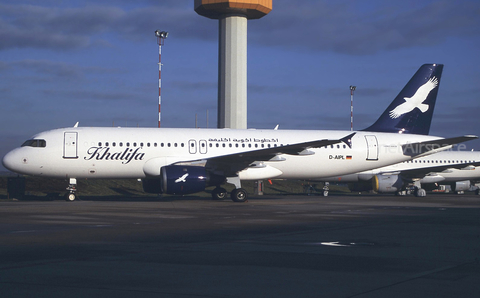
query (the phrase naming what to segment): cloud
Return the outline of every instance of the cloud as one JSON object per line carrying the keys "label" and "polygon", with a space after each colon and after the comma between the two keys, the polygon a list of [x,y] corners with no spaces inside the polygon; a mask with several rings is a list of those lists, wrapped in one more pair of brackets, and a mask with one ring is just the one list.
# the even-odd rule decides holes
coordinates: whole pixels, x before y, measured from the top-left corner
{"label": "cloud", "polygon": [[[249,33],[253,42],[260,44],[288,48],[302,48],[309,51],[328,51],[345,54],[356,55],[374,54],[382,51],[399,49],[420,46],[427,46],[442,43],[449,37],[479,35],[480,31],[479,4],[473,1],[436,1],[428,3],[424,6],[414,5],[410,9],[408,3],[378,2],[370,8],[361,9],[352,1],[300,1],[275,0],[272,12],[267,16],[257,22],[249,22],[250,28],[254,27]],[[368,0],[364,5],[368,7]]]}
{"label": "cloud", "polygon": [[205,22],[204,18],[197,16],[193,10],[193,4],[189,9],[173,4],[177,2],[168,1],[152,6],[135,8],[128,10],[112,6],[100,6],[96,5],[83,7],[69,8],[47,7],[35,5],[0,5],[0,50],[16,48],[33,48],[48,49],[57,51],[83,48],[94,45],[106,45],[111,44],[106,40],[112,36],[121,37],[136,41],[143,40],[152,37],[155,28],[175,29],[177,37],[192,38],[200,38],[207,36],[213,40],[217,36],[215,31],[202,30],[197,22]]}
{"label": "cloud", "polygon": [[120,74],[124,72],[122,69],[112,68],[84,66],[68,63],[55,61],[43,60],[25,59],[23,60],[8,62],[0,62],[0,75],[5,75],[5,80],[16,80],[20,76],[23,80],[27,78],[31,82],[39,81],[44,83],[45,82],[72,81],[86,78],[90,75],[113,74]]}
{"label": "cloud", "polygon": [[[452,1],[448,0],[417,3],[367,1],[360,4],[355,1],[306,1],[274,0],[272,12],[262,19],[249,22],[249,42],[267,47],[300,48],[309,51],[327,51],[351,55],[362,55],[373,54],[383,51],[439,44],[451,37],[474,36],[480,35],[480,4],[476,1]],[[124,7],[120,9],[114,1],[85,2],[86,7],[64,8],[55,6],[21,5],[0,5],[0,50],[16,48],[35,48],[56,50],[70,50],[97,45],[104,46],[110,44],[107,39],[117,37],[135,41],[147,40],[152,37],[153,31],[157,28],[174,33],[177,38],[204,40],[215,42],[217,38],[218,23],[194,13],[192,2],[187,5],[180,1],[140,1],[134,4],[124,1]]]}

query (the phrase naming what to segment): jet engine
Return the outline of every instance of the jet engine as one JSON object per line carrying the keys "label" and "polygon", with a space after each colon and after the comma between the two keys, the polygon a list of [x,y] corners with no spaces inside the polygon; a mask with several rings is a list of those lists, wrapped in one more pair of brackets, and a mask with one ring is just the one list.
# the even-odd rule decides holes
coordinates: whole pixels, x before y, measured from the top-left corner
{"label": "jet engine", "polygon": [[456,182],[452,185],[453,191],[459,192],[460,191],[468,191],[470,189],[471,185],[470,181],[468,180],[464,180],[466,181],[458,181]]}
{"label": "jet engine", "polygon": [[397,175],[375,175],[372,180],[372,182],[373,190],[377,192],[393,192],[400,191],[402,188],[404,183],[403,182],[401,178]]}
{"label": "jet engine", "polygon": [[197,166],[187,166],[174,165],[170,166],[161,167],[161,173],[159,177],[142,179],[144,192],[151,193],[181,194],[189,194],[199,192],[205,190],[206,187],[210,185],[219,185],[226,181],[224,177],[216,175],[210,175],[206,172],[205,167]]}

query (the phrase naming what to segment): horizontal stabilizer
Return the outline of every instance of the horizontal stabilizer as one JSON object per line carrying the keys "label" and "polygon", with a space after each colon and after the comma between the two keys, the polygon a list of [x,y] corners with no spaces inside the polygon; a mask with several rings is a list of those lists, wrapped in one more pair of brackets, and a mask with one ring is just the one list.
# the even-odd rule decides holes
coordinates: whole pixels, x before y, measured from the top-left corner
{"label": "horizontal stabilizer", "polygon": [[412,156],[418,157],[438,152],[449,149],[452,145],[476,139],[479,137],[477,136],[471,135],[462,136],[451,138],[440,139],[423,142],[413,143],[402,145],[404,155]]}

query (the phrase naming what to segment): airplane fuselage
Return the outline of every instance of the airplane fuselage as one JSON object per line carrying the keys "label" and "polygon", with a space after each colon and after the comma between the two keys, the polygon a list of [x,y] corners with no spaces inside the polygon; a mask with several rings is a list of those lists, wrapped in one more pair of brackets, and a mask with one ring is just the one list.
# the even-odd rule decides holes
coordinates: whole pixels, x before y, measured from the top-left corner
{"label": "airplane fuselage", "polygon": [[[159,176],[162,167],[178,163],[196,162],[222,156],[324,139],[340,139],[350,134],[350,131],[280,130],[189,129],[149,128],[123,128],[77,127],[51,130],[37,134],[31,139],[42,141],[41,145],[33,146],[26,145],[13,150],[5,156],[3,162],[7,168],[22,174],[61,178],[142,178]],[[336,176],[368,170],[409,160],[413,157],[403,154],[402,145],[409,143],[440,139],[432,136],[366,132],[356,132],[351,141],[351,145],[340,143],[319,148],[309,148],[305,154],[295,155],[281,154],[272,159],[240,171],[239,176],[242,180],[277,178],[282,179],[311,179]]]}
{"label": "airplane fuselage", "polygon": [[[407,171],[431,168],[431,172],[420,180],[421,183],[428,183],[451,182],[465,180],[480,181],[480,167],[471,165],[480,163],[480,152],[476,151],[444,151],[415,159],[384,167],[346,175],[334,177],[330,177],[319,179],[320,181],[335,182],[358,182],[367,181],[371,179],[376,175],[388,173],[400,173],[403,171]],[[443,167],[446,169],[436,170],[435,167]]]}

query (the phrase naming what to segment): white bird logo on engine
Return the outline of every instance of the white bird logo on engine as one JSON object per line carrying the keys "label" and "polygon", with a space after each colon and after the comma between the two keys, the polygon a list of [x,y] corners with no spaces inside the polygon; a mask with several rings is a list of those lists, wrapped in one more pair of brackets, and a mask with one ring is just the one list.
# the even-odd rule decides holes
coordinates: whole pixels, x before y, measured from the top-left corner
{"label": "white bird logo on engine", "polygon": [[434,88],[438,86],[438,80],[436,77],[432,77],[431,79],[421,86],[420,86],[416,92],[412,97],[408,98],[409,97],[404,97],[405,103],[401,104],[391,111],[389,113],[390,117],[393,119],[400,117],[400,116],[409,112],[416,108],[420,109],[421,112],[424,113],[429,109],[429,104],[423,104],[429,94]]}
{"label": "white bird logo on engine", "polygon": [[187,173],[185,174],[177,179],[176,178],[175,183],[186,182],[186,178],[189,174]]}

